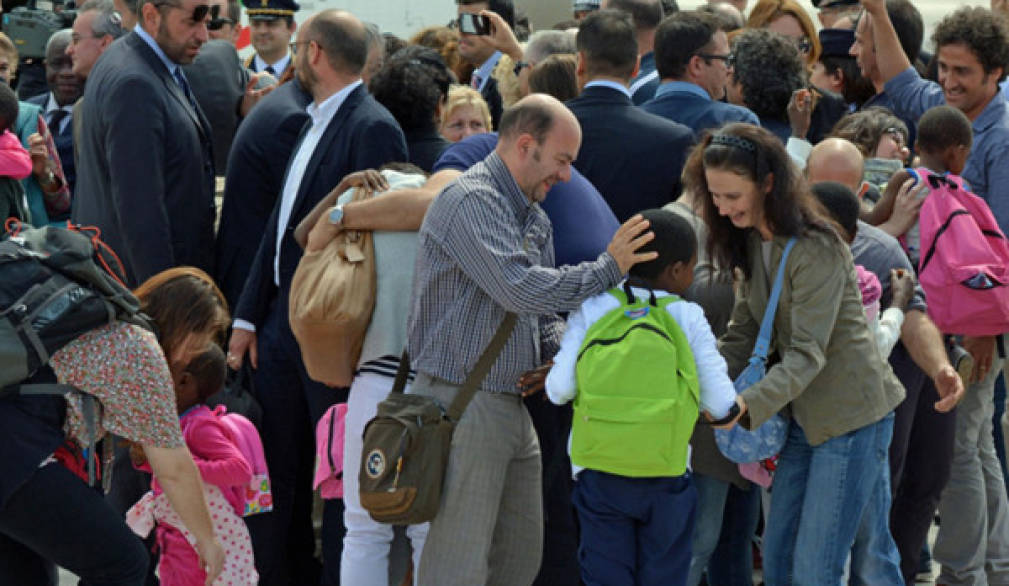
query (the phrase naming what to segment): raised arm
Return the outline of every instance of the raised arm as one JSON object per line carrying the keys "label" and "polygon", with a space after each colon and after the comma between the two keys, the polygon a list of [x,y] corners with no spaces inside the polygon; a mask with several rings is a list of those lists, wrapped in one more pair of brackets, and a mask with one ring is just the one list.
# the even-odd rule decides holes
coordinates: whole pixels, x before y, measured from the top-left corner
{"label": "raised arm", "polygon": [[871,19],[869,23],[872,28],[877,66],[885,83],[912,66],[903,50],[899,38],[886,10],[886,0],[861,0],[864,10],[863,18],[867,17]]}

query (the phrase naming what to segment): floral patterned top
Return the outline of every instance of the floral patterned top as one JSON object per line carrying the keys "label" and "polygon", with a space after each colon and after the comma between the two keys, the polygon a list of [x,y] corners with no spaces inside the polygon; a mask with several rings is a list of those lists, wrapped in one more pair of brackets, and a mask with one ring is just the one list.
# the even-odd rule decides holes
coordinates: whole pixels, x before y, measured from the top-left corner
{"label": "floral patterned top", "polygon": [[83,420],[80,397],[72,394],[67,397],[68,412],[65,433],[84,445],[110,432],[136,442],[162,448],[175,448],[184,445],[177,412],[173,382],[165,357],[154,334],[140,327],[122,322],[116,322],[81,335],[54,354],[49,362],[60,383],[71,385],[97,398],[101,406],[96,438],[89,438]]}

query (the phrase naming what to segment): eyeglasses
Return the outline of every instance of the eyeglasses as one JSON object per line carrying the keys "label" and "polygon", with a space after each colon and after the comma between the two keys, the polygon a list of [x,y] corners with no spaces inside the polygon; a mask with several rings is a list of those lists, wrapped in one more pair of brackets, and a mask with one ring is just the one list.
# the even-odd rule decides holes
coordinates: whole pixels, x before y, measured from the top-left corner
{"label": "eyeglasses", "polygon": [[716,60],[720,60],[724,62],[727,68],[734,68],[736,61],[736,56],[731,53],[724,55],[705,53],[698,53],[697,56],[709,62],[713,59]]}
{"label": "eyeglasses", "polygon": [[514,64],[513,72],[516,77],[519,76],[522,70],[529,67],[533,67],[531,63],[525,61],[519,60]]}
{"label": "eyeglasses", "polygon": [[813,45],[809,37],[804,36],[795,40],[795,44],[800,53],[805,55],[810,53],[812,49]]}
{"label": "eyeglasses", "polygon": [[901,129],[894,127],[890,127],[885,130],[883,134],[891,137],[897,145],[898,147],[902,147],[906,146],[907,138],[905,134]]}
{"label": "eyeglasses", "polygon": [[292,54],[297,53],[297,46],[302,45],[306,45],[314,42],[321,49],[326,50],[321,44],[314,40],[304,40],[302,41],[293,41],[289,43],[289,49]]}
{"label": "eyeglasses", "polygon": [[[194,23],[200,23],[205,21],[211,12],[211,6],[204,4],[195,6],[190,17]],[[171,0],[165,1],[161,1],[155,0],[152,4],[157,7],[167,7],[171,8],[182,9],[181,5]]]}

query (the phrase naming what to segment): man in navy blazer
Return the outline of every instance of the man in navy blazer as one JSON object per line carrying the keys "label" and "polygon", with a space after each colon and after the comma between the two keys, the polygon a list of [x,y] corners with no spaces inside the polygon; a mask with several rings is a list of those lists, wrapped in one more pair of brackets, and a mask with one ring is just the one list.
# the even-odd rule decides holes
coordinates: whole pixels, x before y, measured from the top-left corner
{"label": "man in navy blazer", "polygon": [[601,10],[590,14],[582,21],[577,37],[578,58],[577,73],[584,92],[566,104],[581,123],[583,135],[582,146],[574,165],[600,192],[621,223],[639,211],[659,207],[676,199],[681,191],[680,174],[693,139],[690,129],[634,107],[627,85],[638,69],[638,52],[635,29],[629,14],[613,10]]}
{"label": "man in navy blazer", "polygon": [[707,129],[714,129],[731,122],[743,122],[759,125],[757,116],[748,109],[723,102],[729,77],[731,58],[727,36],[713,16],[695,12],[679,12],[664,20],[657,29],[655,41],[656,68],[662,80],[654,98],[640,107],[646,111],[690,127],[697,137]]}
{"label": "man in navy blazer", "polygon": [[[309,378],[287,319],[291,282],[303,252],[294,239],[294,227],[349,173],[407,159],[405,138],[392,116],[368,94],[360,79],[368,51],[364,24],[348,13],[329,9],[314,16],[302,26],[295,55],[295,74],[314,101],[307,109],[309,116],[289,162],[277,203],[267,224],[250,273],[234,313],[236,319],[228,353],[229,365],[239,367],[246,352],[256,370],[254,382],[264,413],[261,432],[274,495],[272,552],[280,558],[269,562],[279,572],[262,583],[318,584],[318,578],[312,575],[314,543],[311,521],[311,484],[314,461],[314,427],[328,407],[347,398],[347,389],[332,389]],[[323,516],[323,584],[338,584],[344,530],[342,501],[326,500]]]}
{"label": "man in navy blazer", "polygon": [[134,285],[167,268],[188,264],[207,269],[213,257],[214,171],[210,125],[193,97],[180,65],[192,62],[207,39],[206,14],[194,21],[205,6],[201,0],[181,0],[175,5],[142,0],[139,20],[132,33],[110,46],[90,71],[81,110],[81,143],[78,147],[76,195],[71,218],[75,223],[100,227],[104,241],[110,245],[124,263],[129,285]]}
{"label": "man in navy blazer", "polygon": [[231,308],[236,307],[272,211],[282,190],[286,169],[298,138],[309,117],[305,109],[313,99],[296,78],[275,89],[258,103],[238,128],[228,159],[223,202],[215,249],[215,277]]}

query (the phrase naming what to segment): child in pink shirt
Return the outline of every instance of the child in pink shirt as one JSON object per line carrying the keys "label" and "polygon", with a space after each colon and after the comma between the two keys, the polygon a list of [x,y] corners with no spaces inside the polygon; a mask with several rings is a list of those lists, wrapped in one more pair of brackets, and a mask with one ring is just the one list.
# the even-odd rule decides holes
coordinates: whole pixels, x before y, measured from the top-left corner
{"label": "child in pink shirt", "polygon": [[[184,439],[201,474],[216,535],[226,550],[225,566],[215,585],[253,585],[258,583],[250,536],[241,516],[245,507],[243,495],[252,478],[252,467],[238,447],[229,429],[219,420],[218,415],[204,404],[205,399],[223,387],[226,370],[225,356],[217,345],[212,345],[210,349],[195,357],[175,379],[177,406]],[[160,554],[158,572],[162,586],[203,586],[206,577],[193,544],[193,539],[164,495],[155,476],[151,490],[127,513],[127,522],[136,533],[145,536],[154,526]],[[130,452],[139,468],[149,471],[147,463],[138,463],[137,454]]]}

